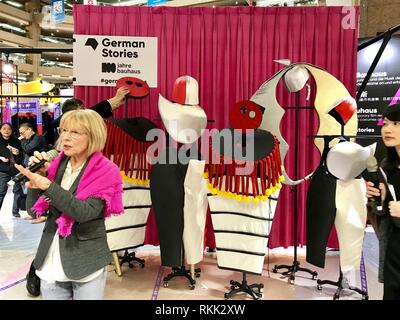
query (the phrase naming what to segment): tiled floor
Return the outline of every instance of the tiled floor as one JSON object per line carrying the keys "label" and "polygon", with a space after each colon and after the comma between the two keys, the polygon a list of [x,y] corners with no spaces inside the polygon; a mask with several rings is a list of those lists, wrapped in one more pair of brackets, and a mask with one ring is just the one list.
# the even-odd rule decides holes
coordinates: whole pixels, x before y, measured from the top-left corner
{"label": "tiled floor", "polygon": [[[137,256],[146,260],[145,267],[141,268],[135,264],[134,268],[129,268],[126,264],[122,267],[123,277],[116,276],[113,265],[108,266],[108,275],[105,293],[105,299],[112,300],[217,300],[224,300],[224,293],[229,290],[231,279],[241,282],[242,273],[217,269],[216,263],[216,253],[205,254],[204,259],[197,267],[201,267],[201,275],[196,280],[195,290],[189,289],[187,280],[182,277],[175,278],[170,281],[168,287],[164,287],[162,279],[172,270],[160,266],[159,247],[146,246],[138,250]],[[22,219],[13,218],[11,214],[11,203],[12,195],[9,191],[0,212],[0,300],[11,300],[42,299],[29,297],[25,289],[25,275],[33,258],[44,224],[33,225]],[[271,271],[275,264],[291,264],[293,259],[293,248],[287,249],[273,249],[266,255],[263,276],[248,275],[247,279],[249,283],[264,283],[263,300],[331,300],[335,292],[335,288],[331,286],[324,286],[321,291],[317,290],[316,282],[308,274],[301,272],[297,273],[295,283],[290,285],[286,278]],[[364,248],[364,256],[369,296],[369,300],[380,300],[382,296],[382,287],[377,281],[377,243],[375,235],[368,227],[366,234]],[[305,262],[305,248],[300,248],[297,253],[302,266],[318,272],[318,278],[336,281],[338,277],[338,251],[327,251],[326,267],[322,269],[311,266]],[[346,290],[340,299],[355,300],[360,299],[360,295]],[[249,295],[239,294],[231,298],[235,300],[252,299]],[[361,287],[360,274],[356,274],[357,286]]]}

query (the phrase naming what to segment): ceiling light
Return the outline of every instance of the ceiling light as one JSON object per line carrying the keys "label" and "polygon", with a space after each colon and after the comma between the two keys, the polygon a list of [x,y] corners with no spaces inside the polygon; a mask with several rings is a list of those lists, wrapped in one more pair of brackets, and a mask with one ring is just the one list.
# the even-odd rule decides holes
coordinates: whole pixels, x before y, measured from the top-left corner
{"label": "ceiling light", "polygon": [[22,33],[26,33],[26,31],[25,30],[18,27],[13,26],[5,23],[0,23],[0,27],[4,28],[5,29],[11,30]]}
{"label": "ceiling light", "polygon": [[60,41],[58,41],[58,40],[47,37],[42,37],[42,40],[53,43],[60,43]]}
{"label": "ceiling light", "polygon": [[8,75],[12,73],[14,70],[14,68],[12,64],[10,63],[5,63],[3,66],[3,72]]}
{"label": "ceiling light", "polygon": [[24,6],[20,3],[13,1],[5,1],[6,3],[12,6],[20,8]]}

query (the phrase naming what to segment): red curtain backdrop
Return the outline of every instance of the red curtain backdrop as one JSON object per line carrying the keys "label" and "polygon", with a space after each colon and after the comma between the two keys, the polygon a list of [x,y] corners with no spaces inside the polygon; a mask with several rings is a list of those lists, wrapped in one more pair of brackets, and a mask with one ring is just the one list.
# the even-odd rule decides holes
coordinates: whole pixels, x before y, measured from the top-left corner
{"label": "red curtain backdrop", "polygon": [[[174,81],[177,77],[187,74],[198,80],[200,89],[200,104],[205,110],[209,119],[215,120],[209,127],[222,128],[228,126],[228,110],[239,100],[249,99],[256,90],[283,66],[272,61],[278,59],[289,59],[293,62],[311,63],[325,69],[342,81],[351,94],[355,97],[356,85],[358,7],[355,11],[355,28],[343,29],[342,22],[349,12],[342,12],[342,7],[196,7],[185,8],[162,7],[131,7],[91,6],[75,5],[74,10],[74,22],[75,34],[123,36],[146,36],[158,38],[158,87],[151,89],[150,97],[140,100],[130,100],[128,117],[141,116],[157,121],[159,117],[157,102],[159,93],[170,100]],[[288,109],[281,123],[281,129],[290,149],[284,163],[289,175],[293,176],[295,160],[298,164],[300,178],[314,170],[318,166],[320,154],[308,136],[316,133],[318,128],[318,117],[314,110],[300,110],[299,132],[295,132],[294,126],[295,112]],[[305,206],[308,184],[302,184],[299,188],[298,204],[294,205],[289,187],[283,187],[278,203],[269,243],[270,247],[287,247],[293,245],[293,213],[296,205],[299,216],[298,243],[305,246]],[[75,95],[89,106],[114,95],[116,88],[108,87],[75,86]],[[277,90],[278,100],[283,107],[294,106],[294,94],[289,95],[280,84]],[[155,233],[147,235],[147,243],[157,244],[157,237]],[[299,137],[299,153],[294,155],[294,138]],[[122,106],[113,116],[122,117],[124,113]],[[310,105],[302,92],[301,105]],[[149,227],[154,227],[154,217],[149,218]],[[331,240],[328,246],[335,247],[337,241]],[[207,245],[212,246],[213,238],[209,237]]]}

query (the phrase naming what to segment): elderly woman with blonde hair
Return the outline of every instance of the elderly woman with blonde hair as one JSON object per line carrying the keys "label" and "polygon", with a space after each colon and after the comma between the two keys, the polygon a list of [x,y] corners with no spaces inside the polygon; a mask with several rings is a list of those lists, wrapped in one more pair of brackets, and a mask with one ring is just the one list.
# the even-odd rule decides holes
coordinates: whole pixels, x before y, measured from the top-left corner
{"label": "elderly woman with blonde hair", "polygon": [[[105,219],[113,214],[119,214],[123,212],[122,196],[122,181],[119,169],[116,165],[103,156],[101,152],[105,145],[107,133],[104,122],[98,114],[91,110],[74,110],[64,115],[60,124],[60,135],[62,146],[62,150],[55,160],[49,165],[45,165],[39,173],[33,173],[21,166],[16,165],[17,169],[29,178],[27,186],[37,192],[37,200],[31,209],[39,216],[48,210],[48,217],[34,262],[36,273],[41,280],[41,291],[44,299],[72,299],[76,300],[87,299],[102,299],[106,281],[106,273],[105,268],[112,260],[106,237]],[[46,159],[46,154],[35,153],[37,159]],[[47,177],[42,174],[47,173]]]}

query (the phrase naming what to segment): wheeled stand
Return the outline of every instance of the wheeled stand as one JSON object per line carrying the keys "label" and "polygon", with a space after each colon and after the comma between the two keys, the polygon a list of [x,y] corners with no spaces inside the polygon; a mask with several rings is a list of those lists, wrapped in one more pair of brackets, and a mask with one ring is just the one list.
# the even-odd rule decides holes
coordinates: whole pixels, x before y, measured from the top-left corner
{"label": "wheeled stand", "polygon": [[359,288],[350,286],[346,281],[343,281],[343,274],[340,270],[340,273],[338,281],[336,282],[329,280],[324,280],[318,279],[317,282],[317,288],[318,290],[322,290],[322,285],[327,284],[338,287],[333,297],[333,300],[339,300],[340,296],[341,293],[343,289],[347,289],[358,293],[362,296],[362,300],[367,300],[369,299],[368,294],[367,292]]}
{"label": "wheeled stand", "polygon": [[[261,283],[257,283],[249,285],[248,284],[246,278],[246,274],[247,273],[243,272],[243,278],[242,283],[232,280],[230,281],[231,289],[230,291],[224,294],[224,298],[227,299],[231,298],[235,294],[240,292],[244,292],[250,295],[254,300],[258,300],[262,298],[262,296],[264,285]],[[254,289],[258,289],[257,293]]]}
{"label": "wheeled stand", "polygon": [[318,274],[317,272],[306,268],[300,267],[300,262],[295,259],[292,265],[275,265],[273,269],[272,268],[272,272],[277,273],[279,269],[285,268],[288,270],[282,273],[283,276],[288,276],[289,278],[289,282],[293,284],[295,280],[295,273],[300,271],[310,273],[308,274],[312,275],[312,280],[315,280]]}
{"label": "wheeled stand", "polygon": [[[163,286],[168,288],[168,284],[171,279],[175,277],[182,276],[186,277],[188,279],[189,283],[189,287],[192,291],[195,287],[196,281],[193,277],[191,273],[191,270],[186,269],[184,265],[179,267],[174,267],[172,268],[172,272],[166,276],[163,280]],[[197,268],[195,269],[194,270],[194,275],[196,278],[200,277],[201,268]]]}
{"label": "wheeled stand", "polygon": [[129,253],[128,250],[125,250],[124,255],[121,257],[119,257],[121,267],[123,264],[124,263],[128,263],[129,268],[133,268],[132,260],[138,262],[140,267],[143,268],[144,268],[145,264],[145,260],[141,259],[136,257],[135,252],[133,252]]}

